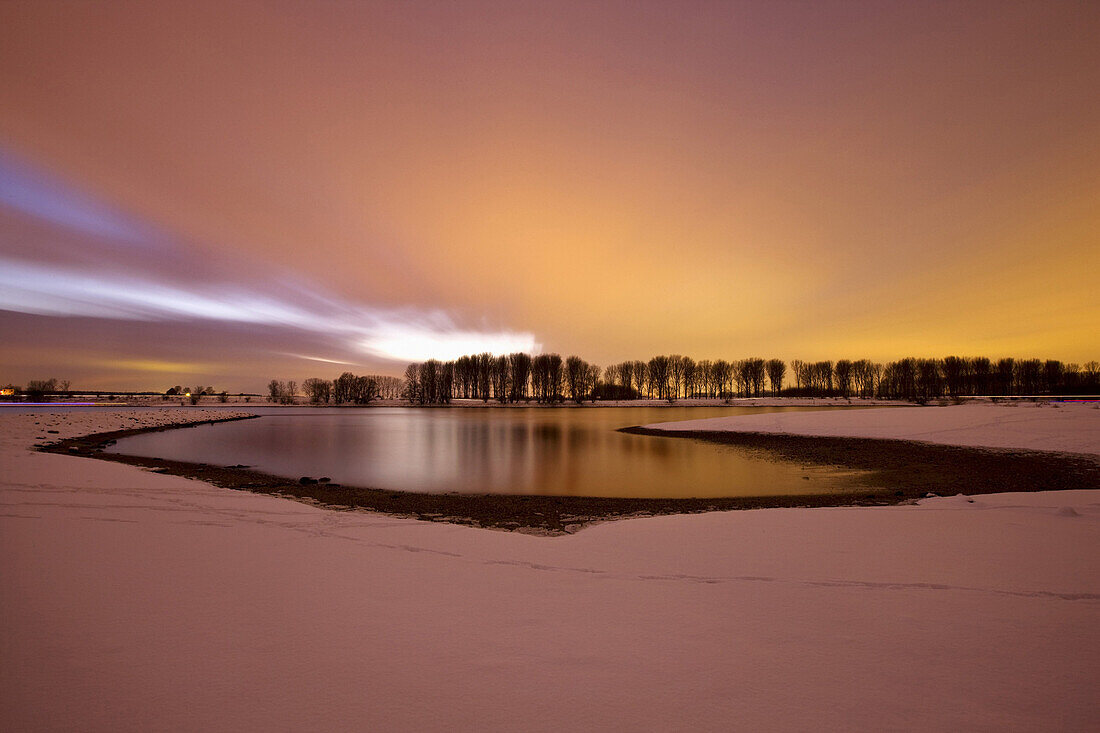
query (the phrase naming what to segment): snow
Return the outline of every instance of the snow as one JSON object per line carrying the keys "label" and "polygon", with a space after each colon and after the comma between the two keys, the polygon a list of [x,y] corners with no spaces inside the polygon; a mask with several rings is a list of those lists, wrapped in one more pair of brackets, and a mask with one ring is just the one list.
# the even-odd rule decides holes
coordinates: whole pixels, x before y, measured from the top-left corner
{"label": "snow", "polygon": [[941,407],[917,407],[746,415],[652,424],[644,427],[672,431],[690,430],[776,433],[819,436],[881,438],[967,446],[1100,454],[1100,405],[1084,403],[1044,403],[1016,404],[969,404]]}
{"label": "snow", "polygon": [[[147,412],[99,411],[49,416],[0,414],[0,728],[7,730],[826,730],[1096,730],[1100,717],[1100,496],[1091,491],[944,497],[896,507],[763,510],[649,518],[598,524],[571,536],[550,538],[323,509],[270,496],[235,492],[120,464],[27,451],[48,420],[60,436],[121,428]],[[178,419],[195,420],[195,411],[180,409]]]}

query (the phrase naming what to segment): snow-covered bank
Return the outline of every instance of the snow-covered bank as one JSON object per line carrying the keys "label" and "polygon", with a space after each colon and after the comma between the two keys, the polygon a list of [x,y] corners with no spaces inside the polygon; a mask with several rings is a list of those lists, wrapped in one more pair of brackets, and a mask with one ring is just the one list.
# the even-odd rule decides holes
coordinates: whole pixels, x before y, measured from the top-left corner
{"label": "snow-covered bank", "polygon": [[[1086,491],[933,499],[912,507],[763,510],[631,520],[593,526],[576,535],[551,539],[317,508],[264,495],[235,492],[113,463],[26,451],[44,427],[39,416],[0,415],[0,726],[7,730],[844,730],[1094,730],[1100,718],[1100,495]],[[73,412],[51,419],[54,438],[117,429],[145,413]]]}
{"label": "snow-covered bank", "polygon": [[1100,454],[1100,404],[1041,403],[967,404],[943,407],[759,414],[651,424],[647,428],[671,431],[731,431],[860,438],[876,438],[921,441],[939,444]]}
{"label": "snow-covered bank", "polygon": [[0,431],[0,450],[15,449],[41,443],[48,443],[95,433],[146,428],[213,420],[222,420],[251,416],[255,413],[237,410],[197,408],[192,407],[132,410],[121,409],[109,410],[74,410],[54,412],[8,407],[6,413],[0,413],[3,427]]}

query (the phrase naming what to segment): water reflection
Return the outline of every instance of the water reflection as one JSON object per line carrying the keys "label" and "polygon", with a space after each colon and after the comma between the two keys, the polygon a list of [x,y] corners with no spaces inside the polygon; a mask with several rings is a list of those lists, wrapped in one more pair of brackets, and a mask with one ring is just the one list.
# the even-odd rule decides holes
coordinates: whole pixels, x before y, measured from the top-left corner
{"label": "water reflection", "polygon": [[379,408],[356,410],[321,409],[265,412],[263,419],[142,435],[121,441],[113,450],[128,454],[229,465],[242,463],[285,477],[325,476],[343,484],[422,492],[497,493],[630,497],[706,497],[820,493],[847,490],[850,474],[771,460],[737,448],[681,439],[634,435],[615,432],[618,427],[664,421],[812,408],[672,408],[524,409],[443,409]]}

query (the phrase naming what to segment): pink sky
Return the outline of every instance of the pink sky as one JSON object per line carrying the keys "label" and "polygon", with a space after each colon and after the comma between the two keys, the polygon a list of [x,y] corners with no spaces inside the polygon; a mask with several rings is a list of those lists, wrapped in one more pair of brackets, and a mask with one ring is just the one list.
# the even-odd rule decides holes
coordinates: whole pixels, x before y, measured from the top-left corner
{"label": "pink sky", "polygon": [[1100,269],[1100,50],[1100,8],[1094,3],[159,3],[6,2],[0,13],[0,382],[55,376],[106,388],[158,388],[196,380],[231,389],[256,389],[272,377],[332,376],[344,369],[399,372],[407,359],[465,350],[545,349],[579,354],[600,364],[678,351],[700,358],[873,358],[960,353],[1088,361],[1100,354],[1100,306],[1090,274]]}

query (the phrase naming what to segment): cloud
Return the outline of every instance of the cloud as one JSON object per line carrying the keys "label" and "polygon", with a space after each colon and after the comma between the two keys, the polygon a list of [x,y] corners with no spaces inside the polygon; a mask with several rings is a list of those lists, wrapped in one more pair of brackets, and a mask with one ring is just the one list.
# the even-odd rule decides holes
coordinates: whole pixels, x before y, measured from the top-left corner
{"label": "cloud", "polygon": [[[60,317],[89,317],[138,321],[201,321],[287,327],[317,334],[328,334],[341,344],[356,346],[362,353],[391,360],[451,359],[466,353],[488,352],[537,351],[540,347],[532,333],[503,330],[476,330],[459,328],[447,314],[439,310],[385,309],[343,302],[319,294],[301,305],[234,283],[186,286],[146,279],[131,273],[90,272],[0,257],[0,309],[24,313]],[[297,295],[310,294],[300,288]],[[324,357],[304,357],[324,361]]]}
{"label": "cloud", "polygon": [[[19,225],[20,219],[0,219],[6,229],[0,231],[0,310],[60,318],[81,317],[136,321],[238,324],[281,327],[326,337],[334,352],[344,356],[350,351],[389,360],[449,359],[472,352],[538,351],[539,346],[532,333],[460,327],[446,311],[426,308],[384,308],[343,300],[288,273],[253,262],[239,264],[226,255],[221,263],[197,254],[202,248],[164,233],[162,229],[113,208],[42,173],[0,149],[0,207],[47,225],[29,236]],[[346,364],[322,355],[302,358]],[[226,273],[242,273],[251,280],[225,278]]]}
{"label": "cloud", "polygon": [[98,238],[107,243],[124,246],[160,247],[149,230],[121,213],[51,176],[46,175],[0,148],[0,203],[44,222]]}

